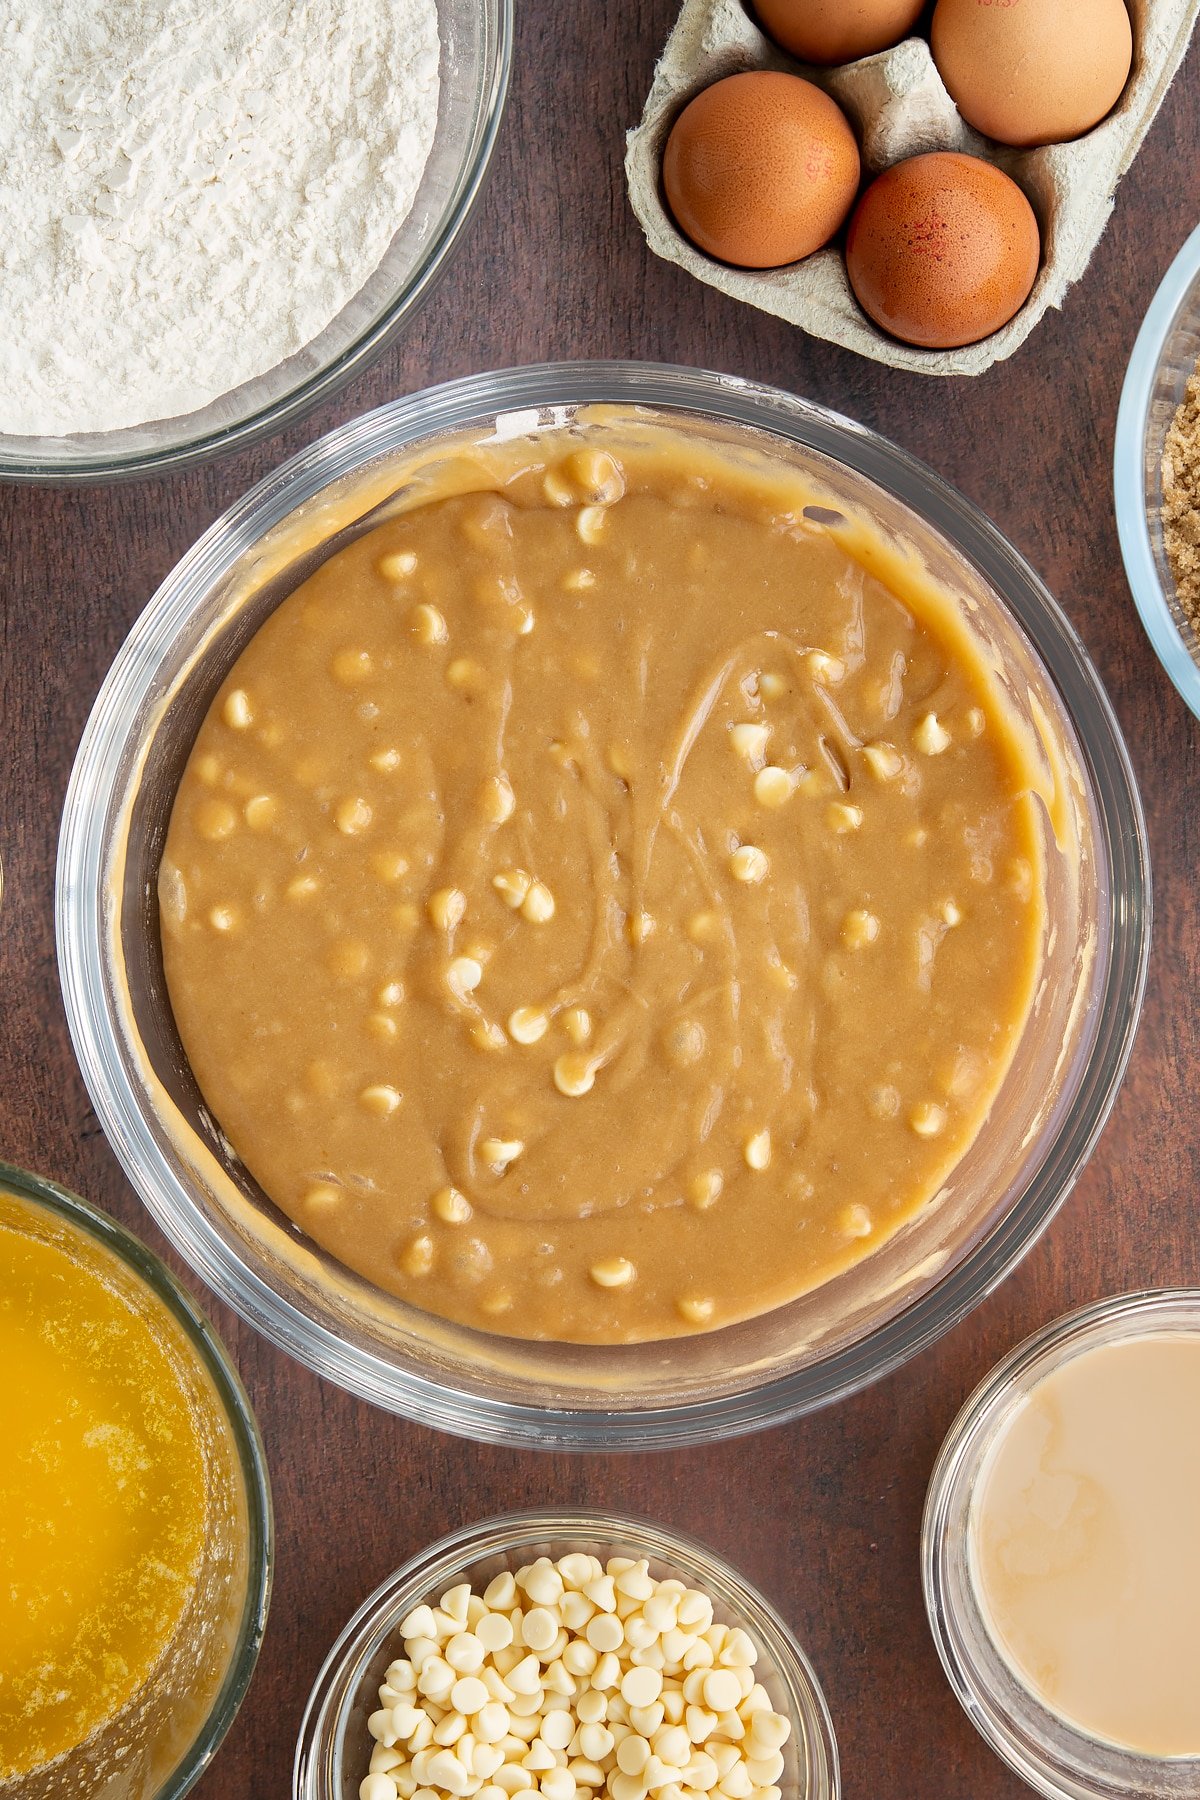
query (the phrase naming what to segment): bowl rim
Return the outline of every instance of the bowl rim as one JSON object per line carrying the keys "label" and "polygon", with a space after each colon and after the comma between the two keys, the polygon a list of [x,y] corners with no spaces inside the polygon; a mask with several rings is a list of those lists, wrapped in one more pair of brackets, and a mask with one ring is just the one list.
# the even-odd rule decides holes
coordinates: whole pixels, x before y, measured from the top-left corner
{"label": "bowl rim", "polygon": [[[1053,1714],[1021,1683],[1000,1651],[995,1652],[1034,1721],[1051,1722],[1063,1739],[1048,1752],[1021,1717],[1011,1718],[986,1681],[961,1626],[960,1604],[947,1574],[957,1534],[970,1526],[971,1492],[962,1492],[972,1466],[985,1463],[1008,1404],[1019,1404],[1045,1378],[1088,1349],[1170,1331],[1169,1318],[1190,1314],[1189,1335],[1200,1335],[1200,1287],[1139,1288],[1091,1300],[1055,1318],[1018,1342],[984,1375],[959,1407],[940,1447],[930,1478],[921,1519],[920,1550],[922,1593],[928,1625],[946,1680],[970,1721],[993,1752],[1045,1800],[1115,1800],[1118,1795],[1193,1793],[1200,1755],[1152,1757],[1095,1737]],[[1090,1751],[1102,1754],[1113,1764],[1102,1777],[1074,1760]],[[1139,1785],[1148,1775],[1168,1778],[1181,1771],[1189,1785],[1178,1789]]]}
{"label": "bowl rim", "polygon": [[1162,667],[1193,714],[1200,718],[1200,670],[1173,617],[1153,552],[1145,499],[1145,450],[1150,408],[1166,340],[1200,273],[1200,225],[1188,237],[1164,275],[1141,324],[1127,366],[1118,407],[1113,456],[1113,486],[1118,537],[1129,587],[1144,629]]}
{"label": "bowl rim", "polygon": [[0,1190],[40,1206],[83,1233],[113,1255],[140,1280],[175,1319],[213,1383],[233,1436],[246,1493],[248,1531],[246,1596],[229,1665],[199,1732],[152,1800],[181,1800],[207,1769],[225,1737],[248,1691],[265,1633],[273,1583],[275,1536],[271,1485],[264,1444],[256,1416],[236,1368],[219,1335],[166,1264],[141,1239],[109,1215],[61,1184],[0,1159]]}
{"label": "bowl rim", "polygon": [[[505,110],[513,60],[515,0],[475,0],[483,27],[483,61],[471,132],[446,206],[403,284],[374,319],[329,362],[233,424],[184,435],[158,449],[138,449],[125,454],[102,446],[53,461],[7,448],[0,434],[0,480],[22,485],[107,483],[141,476],[159,476],[230,454],[301,420],[371,366],[417,314],[448,267],[485,188]],[[119,438],[136,426],[109,433],[87,434],[95,439]],[[181,425],[197,414],[180,415]],[[8,440],[19,447],[20,436]]]}
{"label": "bowl rim", "polygon": [[[808,401],[740,377],[670,365],[610,361],[546,364],[464,377],[393,401],[334,430],[254,485],[188,552],[152,597],[111,666],[86,725],[64,802],[55,897],[60,980],[76,1055],[103,1129],[138,1193],[189,1266],[247,1321],[319,1374],[396,1413],[482,1441],[552,1448],[672,1447],[763,1429],[842,1398],[899,1366],[961,1320],[1011,1271],[1063,1203],[1108,1117],[1129,1057],[1144,995],[1150,936],[1150,872],[1145,824],[1132,766],[1109,700],[1074,628],[1024,558],[975,506],[921,462],[864,426]],[[404,1373],[334,1335],[234,1258],[170,1170],[157,1166],[153,1181],[142,1165],[141,1114],[115,1056],[106,1021],[102,977],[104,828],[115,776],[122,715],[153,679],[159,639],[178,630],[198,597],[255,538],[333,481],[370,460],[372,445],[407,429],[407,444],[496,415],[542,420],[554,408],[614,400],[746,425],[831,457],[913,508],[994,588],[1034,648],[1074,722],[1097,809],[1098,845],[1112,875],[1112,921],[1092,1052],[1040,1168],[1016,1203],[946,1275],[873,1332],[806,1368],[724,1397],[622,1413],[498,1400]]]}
{"label": "bowl rim", "polygon": [[839,1755],[832,1717],[822,1686],[802,1645],[778,1609],[725,1556],[691,1534],[638,1514],[582,1506],[525,1508],[509,1513],[492,1515],[444,1535],[405,1560],[363,1600],[337,1636],[314,1681],[299,1729],[293,1767],[292,1800],[326,1800],[314,1762],[328,1708],[350,1663],[389,1612],[399,1617],[397,1598],[418,1581],[430,1591],[451,1580],[488,1552],[517,1557],[522,1546],[546,1537],[611,1537],[627,1541],[630,1551],[669,1564],[672,1552],[713,1568],[737,1593],[752,1632],[762,1628],[772,1655],[781,1649],[792,1664],[791,1676],[809,1708],[801,1721],[822,1761],[827,1784],[819,1800],[838,1800],[841,1792]]}

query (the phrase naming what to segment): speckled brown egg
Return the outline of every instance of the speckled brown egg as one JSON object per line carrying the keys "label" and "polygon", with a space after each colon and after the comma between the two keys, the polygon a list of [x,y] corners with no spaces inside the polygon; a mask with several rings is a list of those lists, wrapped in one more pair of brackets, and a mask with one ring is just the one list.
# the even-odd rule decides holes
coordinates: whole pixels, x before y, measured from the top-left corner
{"label": "speckled brown egg", "polygon": [[989,336],[1014,316],[1030,293],[1040,260],[1040,236],[1034,212],[1020,188],[996,166],[979,159],[951,151],[915,156],[884,171],[863,194],[849,227],[846,250],[848,275],[859,303],[879,327],[905,342],[928,348],[956,348]]}
{"label": "speckled brown egg", "polygon": [[758,0],[755,9],[760,25],[784,50],[806,62],[819,65],[833,65],[852,61],[892,47],[912,31],[924,7],[924,0]]}
{"label": "speckled brown egg", "polygon": [[942,79],[964,119],[982,133],[1005,144],[1024,147],[1066,141],[1082,135],[1103,119],[1118,101],[1129,74],[1132,57],[1132,28],[1125,0],[1010,0],[1004,5],[975,0],[938,0],[931,26],[931,48]]}
{"label": "speckled brown egg", "polygon": [[681,230],[702,250],[721,261],[747,268],[777,267],[800,260],[825,244],[841,226],[857,192],[860,170],[858,146],[846,117],[830,97],[799,76],[761,71],[732,75],[703,90],[682,111],[670,132],[663,160],[663,181],[668,204]]}

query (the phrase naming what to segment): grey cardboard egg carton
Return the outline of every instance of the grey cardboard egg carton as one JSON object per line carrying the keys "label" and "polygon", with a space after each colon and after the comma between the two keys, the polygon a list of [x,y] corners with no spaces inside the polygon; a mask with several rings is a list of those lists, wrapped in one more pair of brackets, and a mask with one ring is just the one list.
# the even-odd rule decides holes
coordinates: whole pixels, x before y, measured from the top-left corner
{"label": "grey cardboard egg carton", "polygon": [[[1134,67],[1115,112],[1083,138],[1066,144],[1021,151],[997,146],[966,125],[941,81],[926,40],[918,37],[858,62],[823,71],[807,68],[778,49],[755,24],[742,0],[686,0],[660,60],[640,124],[628,134],[625,164],[631,202],[652,251],[727,294],[768,311],[817,336],[893,366],[930,374],[977,374],[1012,354],[1084,271],[1108,220],[1117,183],[1129,167],[1183,57],[1200,7],[1200,0],[1130,0],[1135,42]],[[777,69],[803,74],[831,93],[852,120],[862,151],[864,181],[901,158],[932,150],[956,150],[990,159],[1018,182],[1033,205],[1042,232],[1043,262],[1030,298],[1012,321],[982,343],[946,351],[921,350],[900,343],[875,327],[854,301],[838,242],[783,270],[748,271],[724,265],[700,252],[677,228],[663,200],[660,175],[663,150],[671,125],[688,98],[721,77],[748,69]],[[1180,218],[1181,233],[1195,221]]]}

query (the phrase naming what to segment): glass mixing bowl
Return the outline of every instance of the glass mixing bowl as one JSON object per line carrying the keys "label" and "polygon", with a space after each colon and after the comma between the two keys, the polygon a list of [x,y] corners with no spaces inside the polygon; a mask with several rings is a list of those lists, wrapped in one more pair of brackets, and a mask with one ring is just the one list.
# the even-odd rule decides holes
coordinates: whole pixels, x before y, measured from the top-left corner
{"label": "glass mixing bowl", "polygon": [[0,479],[34,481],[106,480],[142,473],[160,473],[239,448],[315,408],[361,372],[391,343],[432,290],[463,230],[481,192],[501,120],[511,64],[513,27],[512,0],[436,0],[441,46],[438,116],[434,139],[413,206],[372,277],[318,337],[280,365],[222,395],[197,412],[105,433],[39,438],[0,433]]}
{"label": "glass mixing bowl", "polygon": [[[1126,752],[1104,692],[1073,630],[1034,573],[977,510],[919,463],[863,428],[780,392],[722,375],[649,365],[584,363],[480,375],[398,401],[332,433],[261,483],[210,530],[167,578],[114,662],[85,731],[65,804],[56,899],[60,971],[75,1047],[101,1123],[142,1198],[190,1265],[253,1324],[315,1369],[377,1403],[434,1426],[497,1442],[574,1447],[662,1447],[750,1431],[831,1401],[898,1365],[960,1318],[1003,1278],[1066,1197],[1106,1118],[1127,1060],[1141,1003],[1149,938],[1149,878],[1142,812]],[[451,1325],[393,1299],[332,1260],[275,1208],[235,1160],[200,1100],[165,995],[157,914],[156,873],[179,774],[210,700],[242,646],[278,601],[401,483],[406,462],[444,442],[534,431],[568,434],[579,411],[593,406],[637,408],[732,449],[762,447],[795,463],[837,504],[871,513],[881,529],[915,548],[932,574],[963,597],[1019,712],[1057,765],[1077,858],[1060,851],[1046,831],[1049,929],[1041,991],[1004,1087],[983,1130],[938,1201],[857,1266],[790,1304],[738,1325],[665,1342],[605,1347],[519,1342]]]}
{"label": "glass mixing bowl", "polygon": [[1029,1786],[1048,1800],[1192,1800],[1200,1791],[1200,1757],[1151,1757],[1093,1737],[1052,1711],[1028,1688],[996,1644],[975,1587],[971,1553],[972,1507],[990,1451],[1036,1386],[1075,1356],[1106,1345],[1179,1332],[1194,1337],[1200,1329],[1200,1294],[1195,1290],[1153,1290],[1105,1298],[1052,1322],[1009,1353],[967,1399],[949,1430],[931,1477],[922,1526],[921,1557],[925,1606],[938,1654],[956,1696],[984,1740]]}
{"label": "glass mixing bowl", "polygon": [[1161,516],[1163,499],[1162,458],[1166,435],[1200,355],[1200,230],[1194,230],[1165,275],[1142,324],[1127,369],[1119,407],[1114,450],[1114,492],[1118,532],[1128,581],[1144,628],[1165,671],[1194,714],[1200,717],[1200,640],[1180,604],[1165,548]]}
{"label": "glass mixing bowl", "polygon": [[789,1800],[838,1800],[840,1784],[836,1741],[823,1694],[800,1645],[769,1603],[721,1558],[696,1541],[647,1521],[584,1509],[563,1513],[535,1510],[483,1522],[449,1535],[404,1565],[364,1602],[335,1643],[313,1687],[298,1741],[293,1782],[293,1800],[356,1800],[373,1745],[366,1727],[386,1668],[399,1652],[399,1624],[413,1608],[466,1579],[479,1592],[498,1574],[547,1555],[553,1560],[572,1552],[648,1559],[654,1579],[680,1578],[710,1596],[718,1622],[744,1628],[760,1651],[754,1674],[770,1694],[773,1708],[791,1720],[793,1733],[784,1747],[785,1767],[778,1784]]}
{"label": "glass mixing bowl", "polygon": [[223,1430],[207,1434],[206,1460],[210,1469],[207,1537],[191,1595],[172,1641],[143,1685],[117,1714],[74,1749],[0,1789],[15,1800],[53,1800],[69,1792],[104,1800],[180,1800],[206,1770],[228,1730],[249,1687],[265,1629],[273,1568],[273,1522],[268,1472],[262,1442],[250,1404],[222,1343],[162,1262],[114,1220],[56,1184],[0,1161],[0,1188],[45,1215],[45,1235],[52,1241],[79,1233],[121,1264],[136,1295],[144,1291],[150,1309],[163,1308],[179,1328],[185,1355],[195,1360],[193,1373],[180,1363],[181,1378],[196,1385],[201,1418],[215,1398]]}

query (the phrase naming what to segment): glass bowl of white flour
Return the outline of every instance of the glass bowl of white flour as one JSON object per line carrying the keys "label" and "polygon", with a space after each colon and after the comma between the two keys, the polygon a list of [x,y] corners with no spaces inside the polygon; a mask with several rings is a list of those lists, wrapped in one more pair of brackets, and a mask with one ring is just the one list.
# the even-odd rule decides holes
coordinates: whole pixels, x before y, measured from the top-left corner
{"label": "glass bowl of white flour", "polygon": [[511,58],[512,0],[174,0],[39,0],[2,31],[7,76],[0,103],[0,480],[92,480],[177,467],[244,444],[318,404],[365,367],[391,341],[431,288],[480,193],[502,113]]}

